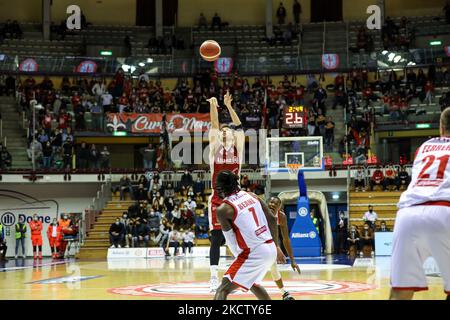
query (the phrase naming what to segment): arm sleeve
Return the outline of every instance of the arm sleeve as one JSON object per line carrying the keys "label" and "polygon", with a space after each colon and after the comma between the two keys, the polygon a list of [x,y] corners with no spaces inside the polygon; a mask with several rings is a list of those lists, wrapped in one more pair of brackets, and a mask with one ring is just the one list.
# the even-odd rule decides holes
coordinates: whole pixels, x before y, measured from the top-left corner
{"label": "arm sleeve", "polygon": [[230,231],[223,231],[223,234],[226,240],[226,244],[227,244],[234,257],[237,257],[239,253],[238,245],[237,242],[236,237],[233,230],[228,230]]}

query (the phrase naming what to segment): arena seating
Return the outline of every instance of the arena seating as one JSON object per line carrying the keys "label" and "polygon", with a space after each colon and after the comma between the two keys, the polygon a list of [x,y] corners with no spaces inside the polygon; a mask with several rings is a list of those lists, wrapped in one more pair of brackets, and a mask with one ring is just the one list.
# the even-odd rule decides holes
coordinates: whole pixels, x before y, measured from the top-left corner
{"label": "arena seating", "polygon": [[390,191],[358,192],[350,191],[349,200],[349,212],[350,224],[354,224],[361,229],[364,223],[362,217],[367,210],[369,205],[372,205],[378,216],[377,227],[379,227],[380,221],[385,220],[388,228],[392,230],[394,224],[397,211],[397,204],[402,192],[398,191]]}

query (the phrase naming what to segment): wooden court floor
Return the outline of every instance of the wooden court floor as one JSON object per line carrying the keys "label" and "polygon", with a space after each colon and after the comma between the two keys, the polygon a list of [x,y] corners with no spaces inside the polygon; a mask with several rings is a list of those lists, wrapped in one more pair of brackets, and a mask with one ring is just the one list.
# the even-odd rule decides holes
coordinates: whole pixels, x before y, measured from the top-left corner
{"label": "wooden court floor", "polygon": [[[209,267],[207,258],[179,257],[167,259],[162,258],[91,261],[70,260],[55,262],[46,258],[40,263],[33,263],[32,259],[11,260],[0,264],[0,300],[40,300],[74,300],[78,299],[99,300],[136,299],[211,299],[214,294],[208,293]],[[315,259],[297,259],[303,274],[299,275],[293,272],[288,265],[279,266],[286,287],[296,299],[338,300],[387,299],[389,292],[389,257],[380,257],[347,261],[345,257],[328,256]],[[428,277],[429,291],[416,293],[415,299],[445,299],[442,279],[436,274],[432,274]],[[263,284],[273,299],[282,299],[268,272]],[[229,299],[255,299],[251,294],[237,291]],[[219,271],[222,275],[232,259],[221,258]]]}

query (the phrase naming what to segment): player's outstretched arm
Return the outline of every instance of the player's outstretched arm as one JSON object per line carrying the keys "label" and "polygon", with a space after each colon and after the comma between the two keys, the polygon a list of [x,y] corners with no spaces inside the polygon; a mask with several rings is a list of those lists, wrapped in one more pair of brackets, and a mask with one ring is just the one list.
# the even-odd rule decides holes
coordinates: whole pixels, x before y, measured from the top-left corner
{"label": "player's outstretched arm", "polygon": [[233,256],[237,257],[239,254],[239,249],[235,234],[232,228],[231,222],[234,214],[234,210],[229,204],[223,203],[218,207],[216,212],[218,220],[221,225],[222,231],[226,241],[226,243],[233,255]]}
{"label": "player's outstretched arm", "polygon": [[273,240],[277,247],[277,262],[282,263],[286,263],[286,258],[282,252],[279,246],[279,238],[278,231],[277,218],[264,201],[263,201],[255,195],[254,195],[259,201],[260,202],[267,220],[269,225],[269,227]]}
{"label": "player's outstretched arm", "polygon": [[235,126],[241,126],[242,124],[238,116],[234,110],[232,106],[232,97],[228,90],[227,92],[224,96],[224,103],[228,110],[230,114],[232,121]]}
{"label": "player's outstretched arm", "polygon": [[207,100],[210,104],[210,115],[211,125],[211,129],[215,129],[219,130],[219,124],[218,107],[219,107],[217,99],[214,97],[211,98]]}
{"label": "player's outstretched arm", "polygon": [[283,240],[283,244],[287,252],[290,259],[291,265],[291,266],[295,272],[296,271],[301,274],[299,266],[296,264],[295,259],[293,255],[293,252],[289,235],[287,223],[287,218],[285,213],[281,211],[278,213],[279,217],[280,227]]}

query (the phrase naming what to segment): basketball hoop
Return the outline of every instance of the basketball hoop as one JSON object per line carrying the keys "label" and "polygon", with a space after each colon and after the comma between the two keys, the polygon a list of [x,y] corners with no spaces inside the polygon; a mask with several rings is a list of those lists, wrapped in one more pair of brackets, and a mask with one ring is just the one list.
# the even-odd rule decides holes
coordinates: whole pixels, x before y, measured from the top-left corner
{"label": "basketball hoop", "polygon": [[303,167],[303,165],[299,163],[288,163],[290,164],[286,164],[286,166],[288,170],[290,178],[290,180],[295,180],[297,179],[299,170]]}

